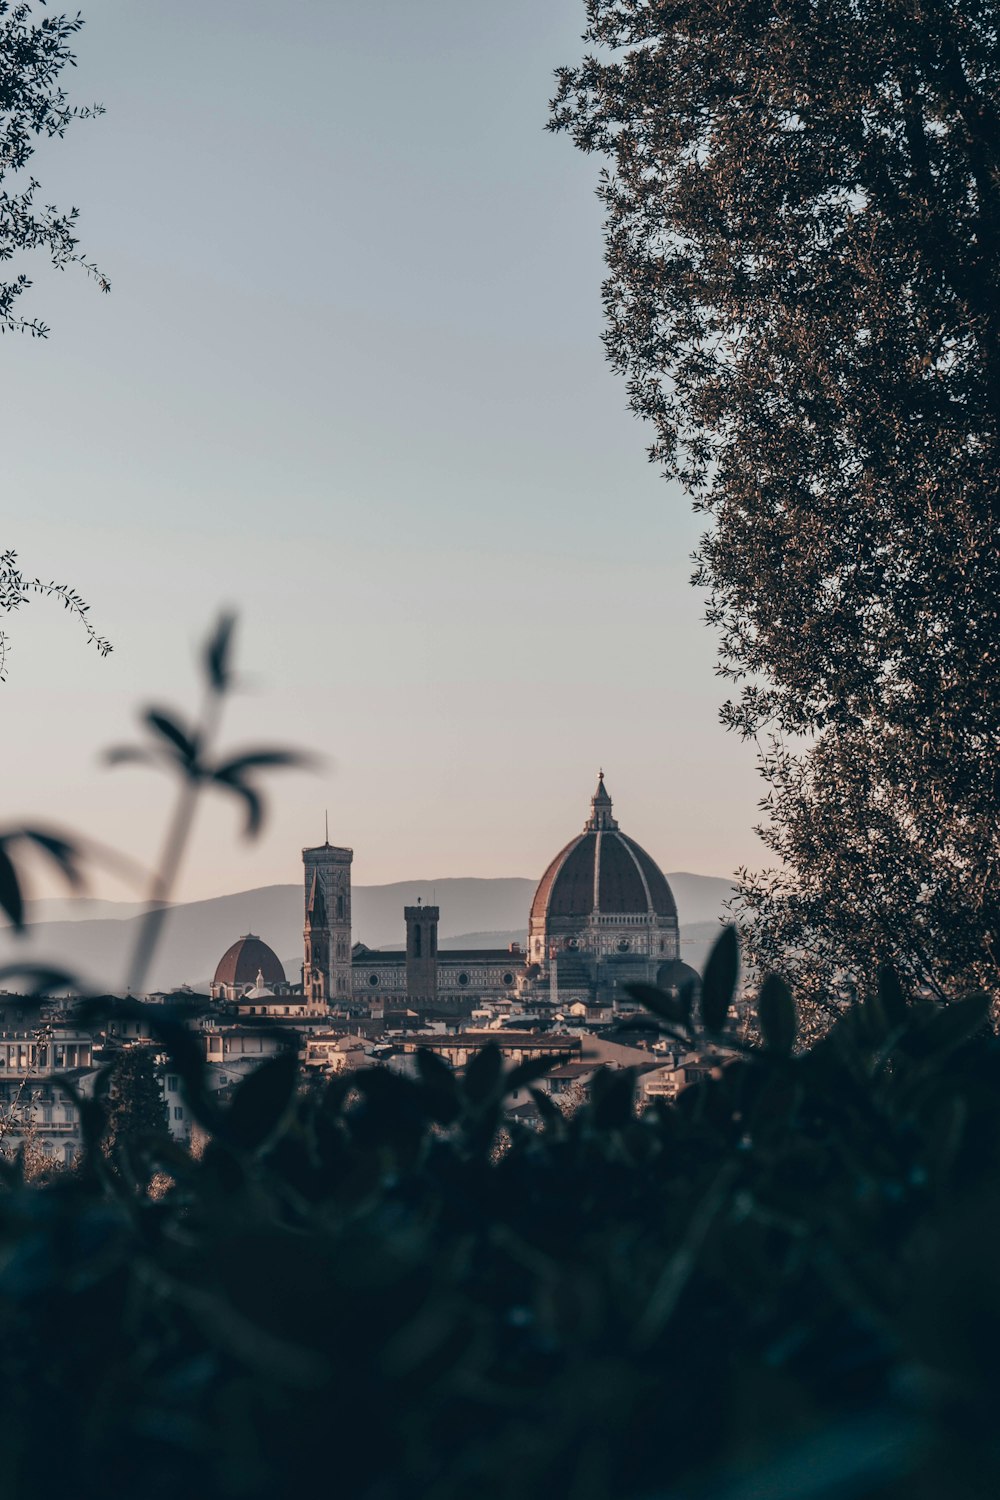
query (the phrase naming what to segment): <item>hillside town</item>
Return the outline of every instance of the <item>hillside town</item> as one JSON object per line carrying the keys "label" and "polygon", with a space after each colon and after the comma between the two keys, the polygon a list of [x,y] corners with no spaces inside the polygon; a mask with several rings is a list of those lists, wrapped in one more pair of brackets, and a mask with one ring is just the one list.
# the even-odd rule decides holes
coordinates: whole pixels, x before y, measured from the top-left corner
{"label": "hillside town", "polygon": [[221,1099],[267,1058],[292,1047],[307,1080],[374,1066],[412,1074],[420,1049],[433,1053],[458,1072],[488,1043],[499,1048],[508,1066],[554,1057],[558,1060],[536,1083],[513,1090],[506,1103],[509,1116],[531,1126],[541,1119],[538,1091],[571,1110],[599,1068],[635,1070],[639,1108],[676,1094],[711,1071],[718,1059],[665,1036],[630,988],[644,983],[676,995],[698,983],[698,974],[680,959],[677,905],[665,876],[646,850],[620,830],[602,771],[583,828],[553,859],[539,881],[530,909],[527,946],[438,951],[439,907],[418,902],[401,910],[401,948],[374,949],[353,939],[351,923],[351,850],[328,842],[303,850],[303,953],[300,977],[292,982],[264,935],[242,933],[221,954],[207,995],[185,988],[128,998],[144,1005],[121,1005],[119,996],[89,997],[91,1021],[81,1019],[80,1001],[72,995],[2,997],[3,1029],[0,1035],[0,1144],[7,1155],[23,1144],[42,1162],[72,1166],[82,1144],[78,1098],[91,1096],[109,1065],[127,1049],[145,1048],[155,1064],[172,1137],[186,1146],[197,1142],[198,1132],[180,1077],[158,1044],[150,1021],[165,1007],[184,1018],[201,1048],[209,1090]]}

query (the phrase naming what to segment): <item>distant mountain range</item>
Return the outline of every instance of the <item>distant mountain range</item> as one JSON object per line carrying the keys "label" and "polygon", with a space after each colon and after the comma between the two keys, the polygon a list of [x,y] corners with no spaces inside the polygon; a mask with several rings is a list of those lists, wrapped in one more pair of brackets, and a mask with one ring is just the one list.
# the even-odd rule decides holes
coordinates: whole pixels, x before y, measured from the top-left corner
{"label": "distant mountain range", "polygon": [[[403,946],[403,906],[421,900],[441,907],[440,940],[442,949],[506,946],[526,939],[528,913],[536,881],[515,877],[490,879],[452,878],[353,888],[353,937],[375,948]],[[298,979],[302,951],[303,893],[301,885],[276,885],[171,907],[149,983],[153,990],[189,983],[197,989],[207,985],[223,952],[241,935],[254,931],[283,958],[289,979]],[[29,930],[22,940],[0,927],[0,965],[22,960],[54,962],[79,974],[92,989],[120,991],[143,908],[138,903],[82,899],[42,900],[28,905]],[[727,879],[679,872],[668,875],[681,918],[682,958],[699,967],[733,888]]]}

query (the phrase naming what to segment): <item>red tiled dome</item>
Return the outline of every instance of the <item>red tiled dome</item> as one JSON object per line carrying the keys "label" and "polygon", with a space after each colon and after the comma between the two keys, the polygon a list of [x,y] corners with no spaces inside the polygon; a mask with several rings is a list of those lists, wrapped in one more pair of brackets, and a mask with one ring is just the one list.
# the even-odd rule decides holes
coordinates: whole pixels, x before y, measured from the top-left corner
{"label": "red tiled dome", "polygon": [[286,983],[286,977],[282,964],[270,947],[254,934],[246,934],[229,948],[220,960],[216,970],[213,983],[217,985],[255,985],[259,971],[266,986]]}
{"label": "red tiled dome", "polygon": [[536,890],[531,909],[531,919],[587,917],[596,911],[605,914],[653,914],[676,921],[677,913],[675,900],[665,877],[651,857],[634,841],[616,830],[588,830],[569,843],[550,864]]}
{"label": "red tiled dome", "polygon": [[678,909],[668,883],[658,865],[636,842],[622,833],[612,815],[612,803],[603,782],[603,772],[592,802],[592,813],[583,833],[566,845],[548,867],[536,890],[531,909],[532,923],[554,918],[587,918],[593,914],[650,914],[676,922]]}

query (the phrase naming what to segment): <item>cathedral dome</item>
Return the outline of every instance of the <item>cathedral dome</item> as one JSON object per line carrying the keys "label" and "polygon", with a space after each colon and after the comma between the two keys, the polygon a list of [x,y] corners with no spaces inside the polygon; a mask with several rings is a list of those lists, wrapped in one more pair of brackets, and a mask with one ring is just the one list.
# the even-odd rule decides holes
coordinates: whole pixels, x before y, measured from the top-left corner
{"label": "cathedral dome", "polygon": [[246,934],[229,948],[220,960],[215,972],[213,986],[256,986],[261,979],[266,986],[286,984],[286,977],[282,964],[270,947],[254,934]]}
{"label": "cathedral dome", "polygon": [[602,771],[592,803],[592,812],[583,832],[564,847],[549,866],[537,887],[531,909],[531,925],[587,921],[598,916],[634,915],[676,924],[677,908],[668,883],[655,861],[634,841],[621,832],[612,814],[612,802],[605,786]]}

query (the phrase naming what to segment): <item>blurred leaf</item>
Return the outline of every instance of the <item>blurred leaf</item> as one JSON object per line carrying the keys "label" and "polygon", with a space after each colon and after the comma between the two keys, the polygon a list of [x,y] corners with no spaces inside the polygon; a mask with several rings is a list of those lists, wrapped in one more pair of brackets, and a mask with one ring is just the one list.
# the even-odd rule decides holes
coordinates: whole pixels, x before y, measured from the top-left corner
{"label": "blurred leaf", "polygon": [[464,1073],[463,1088],[466,1098],[474,1104],[479,1105],[496,1098],[499,1092],[503,1069],[503,1058],[500,1050],[494,1043],[489,1043],[477,1052],[468,1063]]}
{"label": "blurred leaf", "polygon": [[56,864],[68,884],[74,889],[80,889],[84,883],[83,877],[78,864],[80,852],[74,844],[62,836],[36,829],[25,828],[22,836],[47,853]]}
{"label": "blurred leaf", "polygon": [[68,971],[58,967],[41,963],[14,963],[0,967],[0,982],[10,978],[27,979],[31,981],[31,987],[29,993],[32,998],[57,990],[78,990],[80,986],[79,978]]}
{"label": "blurred leaf", "polygon": [[702,980],[700,1002],[700,1011],[703,1024],[709,1032],[718,1032],[723,1030],[736,987],[739,965],[738,941],[735,926],[730,925],[725,928],[713,946],[708,958]]}
{"label": "blurred leaf", "polygon": [[112,766],[131,763],[138,764],[155,764],[155,758],[152,752],[137,746],[119,746],[110,748],[103,753],[102,758],[107,765]]}
{"label": "blurred leaf", "polygon": [[287,768],[303,769],[315,764],[315,758],[303,753],[289,750],[272,749],[246,753],[235,757],[219,766],[214,773],[216,779],[239,781],[245,771],[258,769]]}
{"label": "blurred leaf", "polygon": [[[99,1090],[99,1097],[93,1098],[83,1095],[72,1080],[56,1073],[52,1078],[53,1086],[67,1097],[75,1108],[79,1119],[85,1165],[104,1176],[103,1156],[100,1149],[108,1124],[108,1112],[106,1106],[106,1086]],[[110,1075],[111,1068],[105,1068],[98,1074],[98,1081],[105,1075]]]}
{"label": "blurred leaf", "polygon": [[23,898],[18,877],[13,863],[4,846],[0,843],[0,906],[16,930],[23,931],[24,925],[24,915]]}
{"label": "blurred leaf", "polygon": [[229,1144],[240,1149],[257,1150],[277,1129],[293,1100],[298,1074],[298,1058],[292,1050],[288,1050],[264,1062],[240,1082],[235,1091],[230,1106],[223,1114],[217,1127],[217,1134]]}
{"label": "blurred leaf", "polygon": [[204,666],[209,683],[215,693],[224,693],[231,685],[230,661],[236,617],[232,612],[224,612],[220,616],[213,632],[206,643],[204,654]]}
{"label": "blurred leaf", "polygon": [[894,1029],[907,1025],[909,1014],[907,999],[901,985],[898,973],[893,965],[888,964],[881,967],[878,974],[877,992],[886,1019],[890,1027]]}
{"label": "blurred leaf", "polygon": [[243,802],[246,814],[243,832],[246,838],[256,837],[262,830],[264,822],[264,807],[262,798],[255,790],[236,777],[216,772],[212,778],[214,783],[229,790]]}
{"label": "blurred leaf", "polygon": [[796,1006],[788,987],[779,976],[772,974],[765,977],[758,1000],[758,1015],[762,1034],[766,1045],[773,1051],[787,1056],[791,1053],[795,1038],[797,1026]]}
{"label": "blurred leaf", "polygon": [[684,1026],[689,1025],[693,998],[691,989],[687,987],[677,996],[656,986],[646,983],[637,982],[625,985],[626,992],[648,1010],[659,1017],[672,1023]]}
{"label": "blurred leaf", "polygon": [[561,1110],[544,1090],[532,1087],[529,1091],[531,1096],[535,1103],[543,1122],[548,1126],[556,1127],[560,1131],[564,1131],[566,1124],[566,1120]]}
{"label": "blurred leaf", "polygon": [[384,1068],[369,1067],[352,1074],[351,1085],[362,1097],[361,1103],[353,1105],[346,1113],[355,1141],[364,1146],[390,1145],[397,1147],[417,1143],[426,1127],[428,1116],[426,1093],[411,1079]]}
{"label": "blurred leaf", "polygon": [[590,1085],[591,1118],[598,1129],[620,1129],[632,1119],[635,1088],[635,1080],[632,1070],[627,1068],[614,1070],[602,1066],[594,1076]]}
{"label": "blurred leaf", "polygon": [[438,1123],[444,1125],[452,1123],[458,1116],[460,1108],[457,1079],[453,1071],[446,1062],[430,1049],[418,1048],[416,1052],[416,1063],[420,1081],[426,1093],[431,1117]]}
{"label": "blurred leaf", "polygon": [[196,764],[198,755],[198,746],[196,738],[189,736],[169,715],[162,711],[151,709],[145,713],[145,720],[152,729],[174,746],[187,766],[193,768]]}
{"label": "blurred leaf", "polygon": [[562,1065],[569,1061],[571,1053],[554,1053],[532,1059],[528,1059],[514,1066],[507,1074],[503,1081],[503,1093],[506,1095],[537,1080],[542,1078],[554,1068]]}

